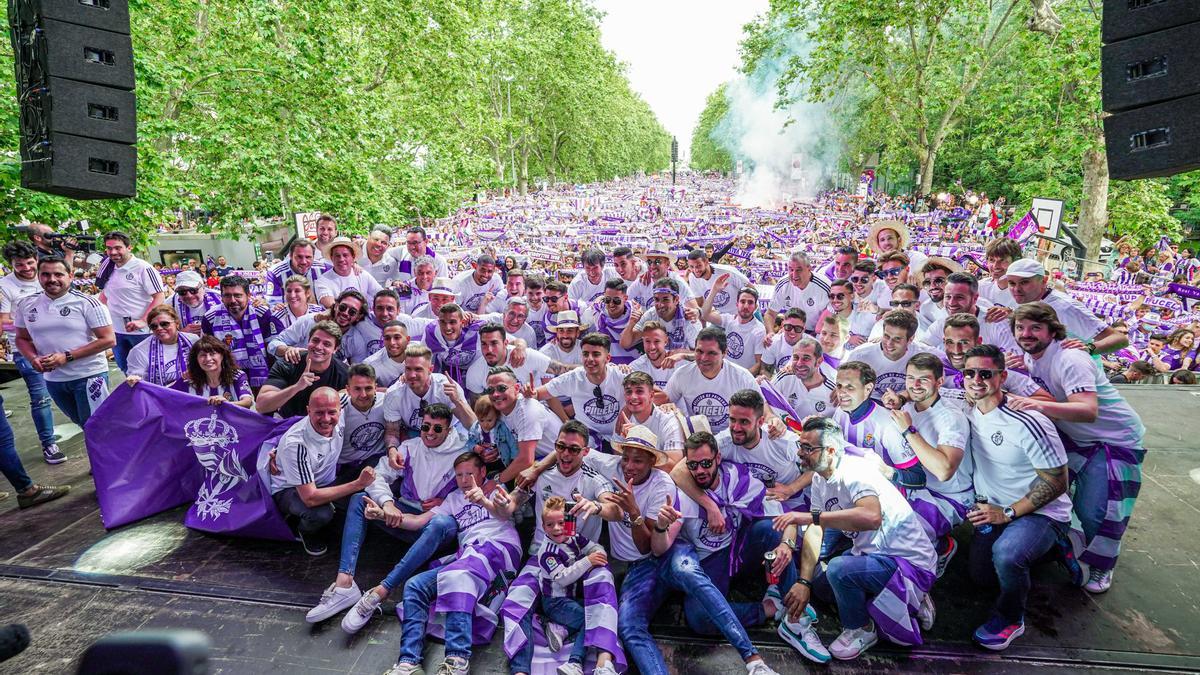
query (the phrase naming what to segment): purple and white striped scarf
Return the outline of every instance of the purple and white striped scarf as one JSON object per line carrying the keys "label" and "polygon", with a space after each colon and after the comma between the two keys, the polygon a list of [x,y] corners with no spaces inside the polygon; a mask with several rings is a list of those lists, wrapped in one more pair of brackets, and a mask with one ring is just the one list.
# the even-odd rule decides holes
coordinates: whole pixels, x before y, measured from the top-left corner
{"label": "purple and white striped scarf", "polygon": [[[490,642],[499,623],[499,613],[505,599],[508,586],[515,576],[522,556],[518,547],[509,542],[493,542],[489,541],[463,547],[454,555],[449,557],[452,561],[437,570],[437,600],[431,609],[428,627],[429,634],[444,639],[444,613],[455,611],[473,613],[472,640],[473,645],[484,645]],[[403,622],[403,603],[397,603],[397,615]]]}
{"label": "purple and white striped scarf", "polygon": [[437,371],[452,379],[461,386],[466,387],[465,378],[468,368],[478,355],[478,333],[482,322],[476,321],[469,324],[465,324],[459,337],[453,344],[448,344],[443,336],[437,323],[432,323],[425,327],[423,342],[431,350]]}
{"label": "purple and white striped scarf", "polygon": [[222,303],[219,294],[207,289],[203,289],[200,294],[202,298],[201,308],[194,309],[186,304],[178,294],[172,297],[171,304],[179,317],[179,324],[181,328],[200,321],[208,311]]}
{"label": "purple and white striped scarf", "polygon": [[1095,453],[1103,452],[1106,460],[1108,481],[1107,498],[1104,520],[1091,540],[1086,540],[1078,517],[1072,512],[1070,538],[1078,560],[1098,569],[1110,570],[1115,567],[1120,551],[1121,541],[1126,530],[1142,483],[1142,464],[1145,454],[1145,449],[1129,448],[1103,443],[1085,447],[1076,444],[1064,433],[1061,438],[1068,453],[1068,464],[1071,482],[1075,482],[1078,472]]}
{"label": "purple and white striped scarf", "polygon": [[[538,670],[537,665],[553,661],[561,665],[570,656],[571,644],[566,645],[556,654],[550,652],[541,630],[540,622],[533,622],[533,635],[526,635],[520,623],[536,604],[540,595],[540,568],[535,560],[531,560],[511,585],[500,612],[504,620],[504,651],[510,658],[519,651],[532,639],[535,643],[533,669]],[[613,576],[609,567],[593,567],[582,578],[585,622],[582,638],[587,646],[611,653],[618,671],[623,672],[627,666],[624,651],[618,636],[618,597]]]}
{"label": "purple and white striped scarf", "polygon": [[239,367],[246,372],[251,386],[258,387],[264,385],[269,372],[268,367],[266,341],[262,333],[260,322],[267,310],[251,306],[247,308],[243,314],[240,322],[234,320],[225,307],[221,305],[210,310],[206,316],[212,328],[213,336],[226,342],[232,352]]}
{"label": "purple and white striped scarf", "polygon": [[934,572],[918,568],[905,559],[896,557],[897,569],[883,589],[869,604],[868,612],[874,621],[879,632],[890,641],[901,646],[913,646],[923,644],[917,615],[921,600],[930,590],[936,579]]}
{"label": "purple and white striped scarf", "polygon": [[181,378],[186,371],[188,358],[191,346],[198,338],[187,333],[177,332],[177,356],[171,364],[165,363],[163,344],[155,337],[150,338],[147,375],[146,380],[151,383],[166,386]]}

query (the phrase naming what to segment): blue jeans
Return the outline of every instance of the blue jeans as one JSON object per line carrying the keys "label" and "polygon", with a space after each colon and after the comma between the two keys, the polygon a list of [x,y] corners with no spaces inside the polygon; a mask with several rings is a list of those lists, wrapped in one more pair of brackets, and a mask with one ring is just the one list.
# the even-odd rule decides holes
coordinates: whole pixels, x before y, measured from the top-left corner
{"label": "blue jeans", "polygon": [[[10,424],[4,416],[0,414],[0,471],[18,492],[23,492],[35,484],[25,471],[16,450],[14,433]],[[0,409],[3,409],[3,400],[0,396]]]}
{"label": "blue jeans", "polygon": [[[542,614],[546,620],[556,623],[568,629],[568,640],[575,639],[568,661],[582,665],[585,657],[587,648],[583,631],[585,624],[585,612],[579,599],[564,597],[539,597]],[[521,629],[529,638],[524,647],[511,657],[509,672],[513,674],[520,673],[530,673],[534,649],[533,630],[534,615],[537,609],[536,604],[521,621]]]}
{"label": "blue jeans", "polygon": [[622,585],[619,608],[619,633],[627,651],[642,675],[668,675],[667,667],[655,640],[649,632],[649,622],[671,589],[682,591],[686,596],[699,598],[710,619],[745,660],[758,653],[727,601],[704,572],[691,545],[683,542],[677,542],[662,558],[648,558],[630,565]]}
{"label": "blue jeans", "polygon": [[[389,527],[379,522],[374,523],[389,534],[412,544],[405,554],[384,579],[381,584],[389,593],[402,584],[429,561],[441,549],[457,545],[457,523],[451,516],[435,515],[418,534],[418,532]],[[366,535],[365,502],[366,492],[359,492],[351,497],[347,511],[342,540],[339,567],[339,573],[354,575],[359,554]],[[411,508],[396,500],[397,507],[406,512],[412,512]]]}
{"label": "blue jeans", "polygon": [[1072,497],[1074,512],[1078,518],[1086,541],[1091,541],[1097,534],[1106,517],[1109,493],[1109,480],[1107,454],[1100,448],[1093,454],[1079,470],[1075,478],[1074,493]]}
{"label": "blue jeans", "polygon": [[988,623],[997,629],[1023,621],[1027,596],[1031,586],[1030,569],[1034,563],[1048,553],[1060,537],[1065,537],[1068,525],[1036,513],[1021,517],[1005,525],[994,525],[992,531],[986,534],[974,531],[970,548],[969,572],[973,582],[981,586],[992,587],[1000,586],[1000,593]]}
{"label": "blue jeans", "polygon": [[[403,603],[402,641],[399,661],[403,663],[421,664],[430,608],[437,599],[437,580],[438,570],[428,570],[408,579],[404,586]],[[446,657],[456,656],[469,660],[471,656],[472,638],[472,613],[457,611],[446,613],[444,639]]]}
{"label": "blue jeans", "polygon": [[108,373],[103,373],[95,376],[60,382],[46,381],[46,385],[49,393],[54,402],[71,421],[82,428],[90,417],[95,408],[99,406],[105,396],[94,397],[89,391],[95,380],[102,380],[102,386],[106,397],[108,382]]}
{"label": "blue jeans", "polygon": [[16,352],[14,356],[14,363],[25,382],[30,397],[31,415],[41,443],[44,447],[52,444],[55,431],[51,407],[51,400],[44,377],[41,373],[35,370],[23,354]]}
{"label": "blue jeans", "polygon": [[113,348],[114,360],[122,373],[127,373],[127,357],[132,348],[142,341],[150,337],[150,333],[142,334],[128,334],[117,332],[115,334],[116,341]]}
{"label": "blue jeans", "polygon": [[897,563],[891,557],[878,554],[856,555],[844,554],[835,557],[828,562],[825,569],[819,573],[813,581],[813,594],[825,601],[836,604],[843,629],[860,629],[869,625],[868,603],[881,592],[898,567]]}
{"label": "blue jeans", "polygon": [[285,515],[296,519],[297,529],[300,533],[310,540],[319,539],[323,541],[328,533],[327,531],[334,517],[334,506],[328,503],[310,507],[304,503],[296,488],[287,488],[274,494],[273,499],[280,512]]}
{"label": "blue jeans", "polygon": [[[778,547],[783,533],[774,530],[770,518],[754,522],[744,544],[739,563],[739,577],[748,573],[764,574],[763,557],[765,553]],[[729,566],[731,551],[727,549],[712,554],[701,561],[701,566],[716,588],[724,595],[728,595],[731,582]],[[713,623],[700,598],[695,596],[688,596],[683,603],[684,614],[690,628],[701,635],[717,635],[721,633],[720,627]],[[766,619],[761,602],[729,602],[730,607],[743,627],[752,627],[762,624]],[[780,576],[778,587],[781,593],[786,593],[796,582],[797,575],[794,562],[789,562]]]}

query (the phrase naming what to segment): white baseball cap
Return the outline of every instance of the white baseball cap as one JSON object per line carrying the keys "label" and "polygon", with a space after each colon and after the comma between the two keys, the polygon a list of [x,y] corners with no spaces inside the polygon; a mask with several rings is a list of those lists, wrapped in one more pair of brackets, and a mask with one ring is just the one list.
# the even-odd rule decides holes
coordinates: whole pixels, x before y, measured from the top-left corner
{"label": "white baseball cap", "polygon": [[179,272],[176,278],[175,288],[200,288],[204,285],[201,277],[198,272],[190,271]]}
{"label": "white baseball cap", "polygon": [[1035,259],[1021,259],[1014,262],[1007,268],[1006,277],[1027,278],[1038,276],[1046,276],[1046,271],[1043,265]]}

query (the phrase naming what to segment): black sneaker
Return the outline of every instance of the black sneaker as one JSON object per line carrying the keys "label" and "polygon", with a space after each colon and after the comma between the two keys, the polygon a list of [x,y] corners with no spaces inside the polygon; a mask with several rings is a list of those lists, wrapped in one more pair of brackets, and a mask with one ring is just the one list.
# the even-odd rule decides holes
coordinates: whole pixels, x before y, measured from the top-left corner
{"label": "black sneaker", "polygon": [[30,645],[30,633],[24,624],[10,624],[0,628],[0,663],[24,651]]}
{"label": "black sneaker", "polygon": [[70,486],[36,486],[36,490],[31,494],[26,495],[18,493],[18,500],[19,508],[23,509],[28,508],[63,497],[70,491]]}
{"label": "black sneaker", "polygon": [[315,536],[305,537],[304,533],[298,533],[298,538],[307,554],[314,557],[321,556],[327,553],[328,547],[324,541]]}
{"label": "black sneaker", "polygon": [[67,461],[67,458],[55,442],[43,447],[43,455],[45,460],[48,464],[55,465]]}

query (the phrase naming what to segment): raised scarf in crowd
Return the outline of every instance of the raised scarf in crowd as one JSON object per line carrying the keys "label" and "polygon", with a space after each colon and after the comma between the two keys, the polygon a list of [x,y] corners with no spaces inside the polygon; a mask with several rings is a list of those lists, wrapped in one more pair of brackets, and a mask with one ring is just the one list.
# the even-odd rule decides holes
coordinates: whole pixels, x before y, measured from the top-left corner
{"label": "raised scarf in crowd", "polygon": [[459,338],[452,344],[447,344],[437,323],[431,323],[425,327],[423,342],[431,350],[436,370],[457,382],[461,386],[466,387],[465,378],[467,370],[476,357],[478,349],[478,332],[483,323],[476,321],[469,324],[464,324]]}
{"label": "raised scarf in crowd", "polygon": [[198,338],[187,333],[177,332],[177,356],[170,364],[166,363],[164,356],[165,346],[155,337],[149,338],[148,370],[146,380],[155,384],[167,386],[183,376],[187,369],[188,356],[192,345]]}

